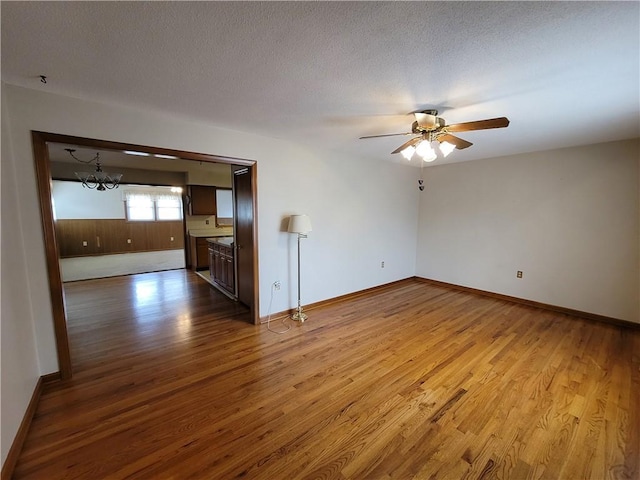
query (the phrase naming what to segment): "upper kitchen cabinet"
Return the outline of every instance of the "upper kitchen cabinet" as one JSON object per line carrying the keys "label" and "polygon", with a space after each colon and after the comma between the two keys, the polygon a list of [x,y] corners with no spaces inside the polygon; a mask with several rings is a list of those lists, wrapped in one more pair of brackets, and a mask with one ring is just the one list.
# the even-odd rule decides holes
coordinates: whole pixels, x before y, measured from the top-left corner
{"label": "upper kitchen cabinet", "polygon": [[204,215],[211,216],[216,214],[216,187],[212,186],[193,185],[189,185],[187,189],[187,194],[189,198],[189,215]]}

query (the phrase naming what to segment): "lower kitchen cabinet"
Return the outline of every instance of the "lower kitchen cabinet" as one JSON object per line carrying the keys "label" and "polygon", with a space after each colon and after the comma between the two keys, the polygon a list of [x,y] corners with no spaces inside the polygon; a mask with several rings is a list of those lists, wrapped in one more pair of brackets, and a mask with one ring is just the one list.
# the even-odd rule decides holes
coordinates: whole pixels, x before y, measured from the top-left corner
{"label": "lower kitchen cabinet", "polygon": [[235,281],[234,260],[233,247],[222,243],[219,243],[214,240],[209,240],[208,253],[210,274],[211,278],[217,285],[233,295],[235,295]]}
{"label": "lower kitchen cabinet", "polygon": [[208,247],[207,239],[203,237],[195,237],[191,236],[189,244],[189,262],[192,270],[199,270],[206,269],[208,265],[207,261]]}

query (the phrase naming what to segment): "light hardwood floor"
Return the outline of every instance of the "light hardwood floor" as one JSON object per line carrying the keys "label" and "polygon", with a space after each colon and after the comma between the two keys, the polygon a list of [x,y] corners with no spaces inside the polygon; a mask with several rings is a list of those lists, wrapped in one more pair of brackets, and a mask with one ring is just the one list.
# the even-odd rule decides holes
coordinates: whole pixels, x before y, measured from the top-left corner
{"label": "light hardwood floor", "polygon": [[222,296],[191,272],[176,271],[73,283],[65,288],[75,375],[71,381],[52,386],[43,395],[16,470],[15,478],[286,479],[638,479],[640,450],[640,332],[408,280],[347,301],[309,310],[309,319],[281,336],[249,323],[248,312]]}

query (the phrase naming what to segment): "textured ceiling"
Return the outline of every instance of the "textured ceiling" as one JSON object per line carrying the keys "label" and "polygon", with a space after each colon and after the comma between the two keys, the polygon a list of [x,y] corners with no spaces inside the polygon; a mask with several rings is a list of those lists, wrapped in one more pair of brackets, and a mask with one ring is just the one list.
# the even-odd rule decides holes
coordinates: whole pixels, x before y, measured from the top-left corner
{"label": "textured ceiling", "polygon": [[[358,141],[359,136],[409,131],[413,117],[408,112],[435,106],[449,124],[507,115],[511,121],[509,128],[460,134],[475,145],[435,163],[460,161],[636,137],[640,136],[640,2],[1,2],[3,82],[79,97],[119,103],[175,114],[230,129],[251,132],[383,161],[401,161],[389,153],[406,140],[405,136]],[[48,76],[48,84],[39,83],[40,73]]]}
{"label": "textured ceiling", "polygon": [[[71,163],[79,169],[82,164],[72,157],[64,150],[70,148],[74,150],[74,155],[81,161],[86,163],[94,159],[96,153],[100,153],[100,161],[102,166],[112,171],[116,167],[159,171],[190,172],[194,173],[203,172],[219,175],[230,174],[230,168],[229,164],[219,163],[199,162],[191,160],[177,159],[164,159],[153,156],[145,156],[129,155],[117,150],[108,150],[84,147],[70,144],[48,143],[48,157],[52,162]],[[84,170],[90,167],[85,166]]]}

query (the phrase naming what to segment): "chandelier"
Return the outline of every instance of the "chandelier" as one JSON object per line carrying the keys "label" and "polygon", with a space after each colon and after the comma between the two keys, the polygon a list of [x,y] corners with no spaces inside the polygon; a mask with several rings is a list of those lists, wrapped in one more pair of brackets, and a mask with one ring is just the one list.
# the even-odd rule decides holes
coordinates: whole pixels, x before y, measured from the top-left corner
{"label": "chandelier", "polygon": [[83,187],[100,191],[104,191],[118,188],[123,174],[119,173],[107,173],[102,170],[101,164],[99,156],[99,152],[97,152],[95,157],[89,160],[85,161],[78,158],[74,155],[75,149],[71,149],[67,148],[66,150],[72,158],[81,163],[88,164],[95,162],[96,167],[94,172],[74,172],[76,177],[82,182]]}

